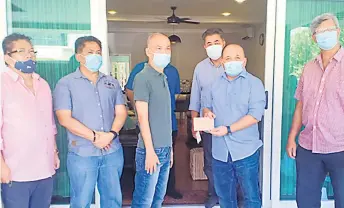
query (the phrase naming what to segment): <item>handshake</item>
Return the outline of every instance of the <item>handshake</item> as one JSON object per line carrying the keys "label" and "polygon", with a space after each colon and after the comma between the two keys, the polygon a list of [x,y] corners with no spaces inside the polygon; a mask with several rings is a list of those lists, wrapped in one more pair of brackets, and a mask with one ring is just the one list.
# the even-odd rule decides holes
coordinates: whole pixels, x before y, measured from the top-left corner
{"label": "handshake", "polygon": [[111,146],[112,140],[118,136],[118,134],[117,133],[112,131],[113,132],[103,132],[93,131],[94,136],[93,141],[94,146],[95,146],[100,149],[109,150]]}

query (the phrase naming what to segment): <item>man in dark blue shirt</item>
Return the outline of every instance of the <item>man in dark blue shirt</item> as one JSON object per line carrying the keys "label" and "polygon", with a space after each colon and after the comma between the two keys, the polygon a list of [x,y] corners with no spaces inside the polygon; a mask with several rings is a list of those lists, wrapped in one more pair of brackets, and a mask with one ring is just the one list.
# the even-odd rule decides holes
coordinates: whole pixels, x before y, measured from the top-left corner
{"label": "man in dark blue shirt", "polygon": [[[174,150],[175,141],[177,136],[178,128],[176,116],[175,112],[174,112],[176,108],[176,104],[175,95],[180,93],[180,79],[178,71],[175,67],[169,64],[164,68],[164,73],[167,77],[168,86],[170,91],[171,103],[171,110],[172,126],[173,148]],[[132,106],[134,106],[134,98],[133,85],[135,77],[138,73],[142,71],[144,67],[147,62],[141,62],[135,66],[131,72],[127,83],[125,87],[126,93],[129,99]],[[170,171],[169,179],[168,184],[167,191],[167,195],[173,198],[178,199],[182,198],[182,195],[176,191],[175,186],[175,165],[173,165]]]}

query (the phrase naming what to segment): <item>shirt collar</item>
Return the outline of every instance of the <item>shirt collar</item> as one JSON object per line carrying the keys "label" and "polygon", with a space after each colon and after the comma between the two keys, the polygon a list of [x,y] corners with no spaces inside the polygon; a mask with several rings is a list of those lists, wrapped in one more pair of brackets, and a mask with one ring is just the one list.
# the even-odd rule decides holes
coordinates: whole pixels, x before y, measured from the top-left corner
{"label": "shirt collar", "polygon": [[[17,81],[21,78],[18,73],[15,72],[10,68],[8,66],[5,72],[6,73],[15,81]],[[32,73],[33,80],[34,79],[38,80],[40,79],[40,75],[36,73]]]}
{"label": "shirt collar", "polygon": [[[338,63],[344,56],[344,49],[342,46],[333,57],[333,59],[335,59]],[[315,61],[316,61],[322,64],[322,58],[320,53],[316,58]]]}
{"label": "shirt collar", "polygon": [[[164,69],[164,70],[172,66],[170,62]],[[148,64],[148,63],[147,59],[144,63],[144,66]]]}
{"label": "shirt collar", "polygon": [[[73,75],[73,76],[75,79],[82,78],[87,79],[87,77],[82,74],[79,68],[77,68]],[[101,72],[99,72],[99,79],[105,76],[107,76]]]}
{"label": "shirt collar", "polygon": [[229,80],[227,77],[226,73],[224,72],[222,75],[222,77],[229,81],[233,81],[239,78],[240,77],[246,78],[248,74],[248,73],[245,68],[244,71],[243,71],[233,80]]}
{"label": "shirt collar", "polygon": [[[161,73],[156,70],[153,68],[147,63],[146,62],[145,67],[148,71],[149,72],[156,76],[164,75],[164,73]],[[166,70],[166,67],[165,68]]]}
{"label": "shirt collar", "polygon": [[220,68],[222,65],[221,63],[219,66],[215,66],[215,65],[211,60],[209,57],[207,59],[211,66],[216,68]]}

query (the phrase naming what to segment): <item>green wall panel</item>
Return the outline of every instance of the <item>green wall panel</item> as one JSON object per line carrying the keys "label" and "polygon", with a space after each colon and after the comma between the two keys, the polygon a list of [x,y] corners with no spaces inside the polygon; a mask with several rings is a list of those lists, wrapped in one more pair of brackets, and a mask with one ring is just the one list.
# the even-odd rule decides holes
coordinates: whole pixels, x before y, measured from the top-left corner
{"label": "green wall panel", "polygon": [[[320,52],[315,43],[312,41],[309,26],[313,18],[320,14],[330,12],[336,14],[342,27],[344,27],[344,2],[334,1],[295,0],[287,0],[286,26],[285,39],[284,75],[283,86],[283,99],[282,104],[283,108],[282,115],[282,139],[281,166],[280,174],[281,178],[280,194],[281,200],[296,200],[296,168],[295,161],[287,157],[285,150],[296,102],[294,95],[299,77],[301,74],[303,66]],[[327,193],[329,198],[333,197],[333,190],[330,184],[329,178],[327,178],[323,186],[327,188]],[[342,29],[341,43],[344,44],[344,32]]]}

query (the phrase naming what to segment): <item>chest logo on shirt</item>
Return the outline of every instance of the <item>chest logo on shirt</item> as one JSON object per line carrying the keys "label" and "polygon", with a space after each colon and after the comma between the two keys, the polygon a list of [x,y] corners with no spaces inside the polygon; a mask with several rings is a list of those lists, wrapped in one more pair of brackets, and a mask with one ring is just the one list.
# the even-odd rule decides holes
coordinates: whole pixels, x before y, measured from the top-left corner
{"label": "chest logo on shirt", "polygon": [[114,83],[111,81],[106,80],[104,83],[104,85],[106,88],[113,89],[116,87]]}

